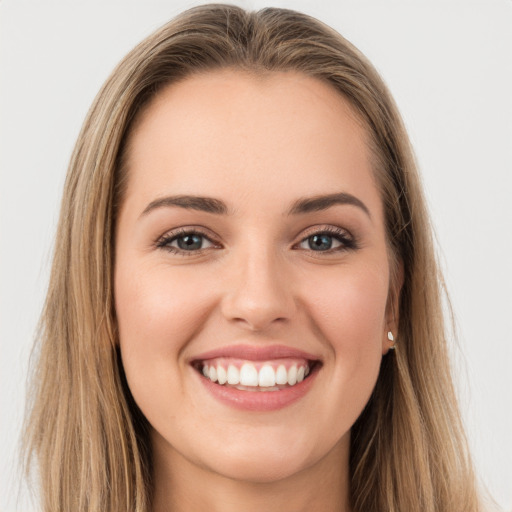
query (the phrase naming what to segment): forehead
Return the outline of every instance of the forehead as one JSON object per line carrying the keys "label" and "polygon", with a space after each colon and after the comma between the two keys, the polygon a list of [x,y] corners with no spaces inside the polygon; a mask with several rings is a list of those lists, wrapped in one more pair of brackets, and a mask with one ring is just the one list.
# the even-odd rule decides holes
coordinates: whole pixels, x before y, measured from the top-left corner
{"label": "forehead", "polygon": [[321,194],[343,191],[378,199],[373,177],[365,127],[348,101],[329,84],[296,72],[275,72],[257,75],[235,70],[219,70],[189,77],[182,81],[168,86],[155,97],[139,118],[132,132],[128,146],[128,198],[134,194],[150,202],[155,194],[202,194],[211,196],[233,193],[238,198],[261,193],[272,197],[272,190],[277,201],[285,201],[286,197]]}

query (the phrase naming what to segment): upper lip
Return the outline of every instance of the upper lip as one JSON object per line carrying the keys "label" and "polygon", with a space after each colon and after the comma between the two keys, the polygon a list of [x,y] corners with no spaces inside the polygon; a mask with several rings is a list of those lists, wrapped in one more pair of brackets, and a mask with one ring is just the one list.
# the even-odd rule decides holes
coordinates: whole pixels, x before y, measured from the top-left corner
{"label": "upper lip", "polygon": [[193,357],[191,361],[194,362],[217,358],[232,358],[256,361],[266,361],[274,359],[291,358],[304,359],[312,361],[316,361],[320,359],[319,357],[310,353],[291,347],[283,345],[270,345],[266,346],[256,345],[246,345],[240,344],[217,348],[200,354]]}

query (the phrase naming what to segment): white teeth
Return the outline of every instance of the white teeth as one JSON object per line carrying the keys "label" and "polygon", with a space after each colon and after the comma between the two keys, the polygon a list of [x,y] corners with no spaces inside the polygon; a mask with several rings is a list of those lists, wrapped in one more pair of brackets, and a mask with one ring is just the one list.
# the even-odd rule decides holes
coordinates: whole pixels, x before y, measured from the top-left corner
{"label": "white teeth", "polygon": [[227,382],[227,375],[226,371],[223,366],[220,366],[220,364],[217,368],[217,377],[219,384],[223,385],[224,384]]}
{"label": "white teeth", "polygon": [[240,373],[237,367],[233,365],[229,365],[227,373],[227,380],[228,384],[233,385],[239,384],[240,382]]}
{"label": "white teeth", "polygon": [[278,385],[282,385],[287,384],[288,380],[287,371],[284,365],[280,365],[277,370],[275,379],[275,383]]}
{"label": "white teeth", "polygon": [[[227,371],[221,364],[204,364],[201,370],[204,376],[213,382],[217,382],[221,385],[227,384],[238,387],[239,389],[252,390],[247,388],[265,388],[266,391],[280,390],[279,386],[283,386],[287,385],[292,386],[303,381],[310,371],[309,365],[300,365],[294,364],[287,370],[285,364],[280,364],[276,369],[269,363],[263,365],[258,372],[255,365],[249,362],[245,362],[240,369],[233,364],[228,365]],[[258,389],[251,389],[255,391]]]}
{"label": "white teeth", "polygon": [[258,385],[261,387],[271,387],[275,386],[276,382],[276,376],[273,368],[268,365],[264,365],[259,372]]}
{"label": "white teeth", "polygon": [[244,363],[241,368],[240,373],[240,384],[247,386],[258,386],[258,372],[252,364],[248,363]]}
{"label": "white teeth", "polygon": [[295,385],[297,382],[297,369],[296,365],[292,365],[288,371],[288,384],[291,386]]}

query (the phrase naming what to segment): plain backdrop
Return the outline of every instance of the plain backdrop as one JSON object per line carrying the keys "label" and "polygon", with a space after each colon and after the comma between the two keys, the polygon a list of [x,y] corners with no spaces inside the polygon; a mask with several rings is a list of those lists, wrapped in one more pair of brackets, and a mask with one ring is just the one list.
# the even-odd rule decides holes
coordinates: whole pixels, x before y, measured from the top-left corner
{"label": "plain backdrop", "polygon": [[[460,348],[453,350],[462,409],[479,476],[503,509],[512,510],[512,81],[512,0],[297,0],[268,2],[238,1],[241,6],[254,9],[270,5],[299,9],[330,24],[361,49],[373,62],[391,89],[405,120],[417,154],[437,234],[440,255],[457,318]],[[142,0],[45,0],[0,0],[0,337],[0,512],[39,510],[28,502],[25,490],[18,496],[17,471],[17,445],[23,411],[28,358],[47,283],[52,245],[64,176],[74,142],[92,99],[116,63],[144,37],[179,12],[199,2]]]}

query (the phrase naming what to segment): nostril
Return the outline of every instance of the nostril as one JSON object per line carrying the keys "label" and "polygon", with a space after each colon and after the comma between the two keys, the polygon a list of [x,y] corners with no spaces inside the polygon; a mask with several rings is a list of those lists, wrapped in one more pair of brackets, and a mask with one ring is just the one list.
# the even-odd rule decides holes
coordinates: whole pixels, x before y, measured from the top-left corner
{"label": "nostril", "polygon": [[253,331],[262,331],[266,329],[270,326],[276,324],[282,324],[287,322],[287,319],[284,317],[269,318],[265,317],[264,313],[258,312],[253,311],[246,315],[246,317],[236,317],[232,319],[233,322],[246,327]]}
{"label": "nostril", "polygon": [[254,276],[249,279],[243,279],[238,282],[231,291],[224,296],[222,303],[222,314],[228,321],[236,323],[253,331],[261,331],[277,323],[281,324],[286,322],[294,316],[295,310],[295,302],[292,288],[288,282],[281,285],[278,278],[270,276],[263,268],[258,274],[254,269]]}

